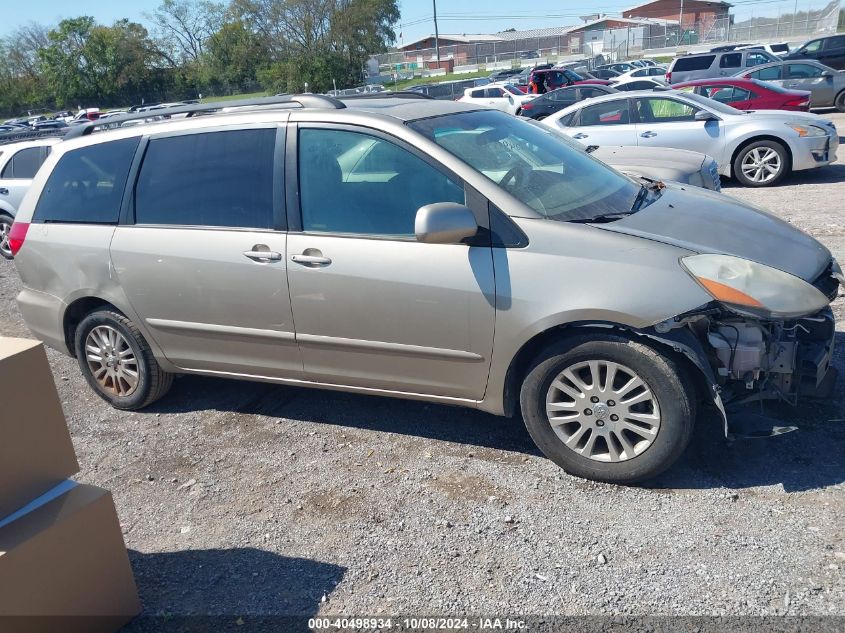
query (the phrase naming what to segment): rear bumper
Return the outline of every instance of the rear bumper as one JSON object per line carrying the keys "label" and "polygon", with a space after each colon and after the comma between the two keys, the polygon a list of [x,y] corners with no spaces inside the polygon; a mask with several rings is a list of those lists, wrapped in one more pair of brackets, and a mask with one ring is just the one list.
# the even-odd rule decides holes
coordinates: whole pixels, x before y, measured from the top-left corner
{"label": "rear bumper", "polygon": [[35,337],[42,341],[48,346],[67,355],[71,355],[65,340],[63,324],[63,316],[67,306],[63,301],[52,295],[24,287],[17,297],[17,302],[21,313],[26,324]]}

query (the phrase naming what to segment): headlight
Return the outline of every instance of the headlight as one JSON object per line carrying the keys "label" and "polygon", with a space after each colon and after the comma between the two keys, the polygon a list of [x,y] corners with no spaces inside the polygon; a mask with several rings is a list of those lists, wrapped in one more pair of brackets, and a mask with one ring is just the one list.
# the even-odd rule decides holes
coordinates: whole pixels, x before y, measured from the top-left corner
{"label": "headlight", "polygon": [[815,137],[826,136],[827,132],[822,128],[815,125],[792,123],[785,124],[798,133],[799,137]]}
{"label": "headlight", "polygon": [[829,304],[828,298],[812,285],[793,275],[752,261],[727,255],[705,254],[686,257],[681,260],[683,267],[715,299],[738,312],[759,317],[787,319],[817,312]]}

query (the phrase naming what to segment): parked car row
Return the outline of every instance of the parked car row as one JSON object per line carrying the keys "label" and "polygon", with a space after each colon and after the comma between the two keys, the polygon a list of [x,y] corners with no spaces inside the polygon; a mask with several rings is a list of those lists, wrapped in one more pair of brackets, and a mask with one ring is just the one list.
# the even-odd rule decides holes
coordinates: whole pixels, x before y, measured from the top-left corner
{"label": "parked car row", "polygon": [[641,92],[607,94],[576,103],[544,118],[542,123],[562,132],[586,145],[621,145],[684,148],[704,153],[716,159],[721,175],[736,178],[743,186],[773,186],[790,172],[825,166],[836,160],[839,137],[833,122],[814,114],[773,110],[759,110],[752,115],[692,92],[673,91],[653,93]]}
{"label": "parked car row", "polygon": [[[500,416],[520,413],[532,438],[547,457],[576,476],[625,484],[653,477],[676,461],[692,439],[698,411],[710,408],[726,433],[739,433],[731,408],[749,398],[790,402],[829,395],[836,373],[830,368],[836,327],[830,305],[845,277],[828,249],[798,229],[730,197],[695,187],[626,176],[594,157],[599,149],[579,148],[563,134],[592,144],[606,123],[612,145],[625,137],[644,151],[628,159],[643,166],[662,137],[716,135],[740,146],[739,170],[770,172],[769,145],[739,140],[750,117],[697,94],[617,92],[583,101],[537,123],[471,104],[398,96],[341,100],[313,94],[253,100],[226,113],[220,103],[165,109],[164,115],[201,112],[206,115],[147,123],[143,112],[120,116],[142,122],[132,128],[86,123],[55,144],[22,201],[8,239],[21,280],[19,309],[30,330],[46,344],[75,358],[93,392],[121,410],[141,409],[165,396],[177,374],[195,374],[405,398],[477,408]],[[797,154],[775,170],[804,167],[810,153],[835,151],[835,141],[812,114],[760,112]]]}

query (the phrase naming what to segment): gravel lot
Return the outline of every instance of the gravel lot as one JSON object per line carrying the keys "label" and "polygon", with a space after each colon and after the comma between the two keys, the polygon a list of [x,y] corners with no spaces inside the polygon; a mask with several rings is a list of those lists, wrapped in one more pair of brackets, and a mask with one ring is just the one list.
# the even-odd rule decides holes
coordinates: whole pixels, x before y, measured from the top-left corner
{"label": "gravel lot", "polygon": [[[690,450],[676,467],[645,488],[625,488],[592,483],[568,476],[537,453],[521,423],[468,410],[387,399],[193,377],[181,378],[164,400],[143,413],[122,413],[109,408],[89,390],[72,359],[48,352],[82,468],[78,479],[113,490],[146,614],[369,614],[534,614],[845,615],[845,381],[841,376],[834,400],[779,412],[800,431],[771,439],[724,443],[711,419],[700,425]],[[793,177],[777,188],[754,191],[727,184],[726,192],[771,210],[819,238],[845,262],[845,150],[840,148],[840,164]],[[0,259],[0,335],[29,336],[14,302],[19,282],[13,265]],[[834,304],[839,320],[837,368],[845,376],[845,298]],[[845,115],[831,115],[844,130]]]}

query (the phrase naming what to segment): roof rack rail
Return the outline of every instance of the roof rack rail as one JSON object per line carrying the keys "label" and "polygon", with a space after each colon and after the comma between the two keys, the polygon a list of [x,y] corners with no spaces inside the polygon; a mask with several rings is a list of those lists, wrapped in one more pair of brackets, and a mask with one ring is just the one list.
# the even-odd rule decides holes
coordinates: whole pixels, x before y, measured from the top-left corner
{"label": "roof rack rail", "polygon": [[38,130],[28,130],[0,132],[0,145],[4,145],[27,141],[53,137],[58,138],[65,137],[72,128],[57,128]]}
{"label": "roof rack rail", "polygon": [[298,105],[304,108],[342,109],[346,107],[344,103],[332,97],[314,94],[300,94],[296,95],[279,95],[267,97],[207,103],[203,104],[193,104],[157,109],[140,113],[136,112],[96,120],[89,123],[73,126],[65,136],[65,140],[89,135],[97,128],[101,127],[116,128],[126,122],[180,114],[185,114],[190,117],[195,114],[225,109],[281,105]]}
{"label": "roof rack rail", "polygon": [[345,95],[337,97],[340,101],[366,99],[388,99],[392,98],[409,99],[419,99],[434,100],[434,98],[427,94],[411,91],[382,91],[384,92],[364,93],[352,95]]}

